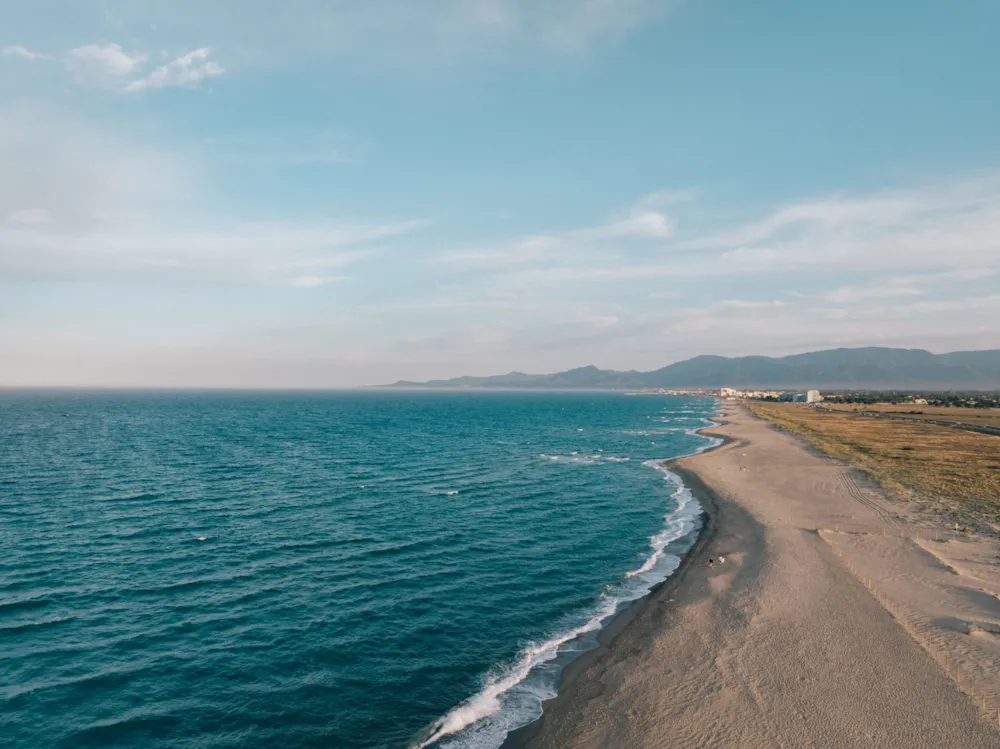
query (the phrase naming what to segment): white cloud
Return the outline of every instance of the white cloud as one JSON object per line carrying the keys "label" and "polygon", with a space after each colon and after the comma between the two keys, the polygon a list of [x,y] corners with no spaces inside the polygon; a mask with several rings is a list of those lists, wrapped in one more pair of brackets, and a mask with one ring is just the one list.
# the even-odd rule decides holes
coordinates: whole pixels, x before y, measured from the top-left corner
{"label": "white cloud", "polygon": [[132,93],[150,89],[157,89],[167,87],[188,87],[196,85],[205,79],[222,75],[225,71],[220,65],[209,59],[210,49],[206,47],[191,51],[156,69],[146,77],[131,82],[124,87],[125,92]]}
{"label": "white cloud", "polygon": [[[679,249],[719,251],[726,260],[744,260],[764,268],[842,267],[849,264],[859,268],[936,268],[968,264],[990,266],[1000,258],[1000,174],[905,190],[886,191],[872,194],[801,202],[782,207],[755,221],[720,232],[711,232],[680,242]],[[767,246],[761,250],[754,246],[762,242]]]}
{"label": "white cloud", "polygon": [[578,52],[586,49],[601,39],[617,37],[669,10],[678,3],[670,0],[556,0],[536,1],[535,5],[540,6],[541,15],[536,22],[542,30],[543,39],[554,48],[564,52]]}
{"label": "white cloud", "polygon": [[515,240],[500,249],[483,249],[448,253],[440,256],[436,259],[438,263],[464,268],[480,269],[495,268],[537,261],[565,246],[565,241],[557,236],[547,235],[537,235]]}
{"label": "white cloud", "polygon": [[671,219],[664,213],[653,210],[633,210],[631,214],[626,218],[603,225],[579,231],[574,235],[582,239],[634,238],[651,239],[660,239],[668,237],[673,233],[674,225]]}
{"label": "white cloud", "polygon": [[0,222],[13,225],[36,224],[42,224],[49,223],[51,219],[48,210],[40,208],[22,208],[13,211],[5,216]]}
{"label": "white cloud", "polygon": [[317,286],[340,278],[321,275],[322,271],[342,268],[369,256],[371,243],[410,233],[421,225],[418,221],[379,225],[336,224],[304,225],[236,223],[206,231],[174,225],[139,225],[129,222],[104,225],[99,231],[66,233],[46,227],[0,227],[0,270],[7,279],[40,280],[134,279],[167,282],[191,282],[218,281],[257,284],[283,283],[295,286]]}
{"label": "white cloud", "polygon": [[919,208],[919,204],[909,195],[894,196],[876,196],[863,200],[835,199],[803,203],[781,208],[762,219],[746,224],[726,233],[692,240],[687,246],[697,248],[751,244],[773,237],[788,229],[814,227],[835,228],[847,225],[892,225]]}
{"label": "white cloud", "polygon": [[744,310],[752,310],[787,307],[789,303],[779,300],[759,301],[732,299],[733,300],[725,300],[719,303],[721,307],[729,309]]}
{"label": "white cloud", "polygon": [[426,224],[420,221],[369,223],[345,221],[318,221],[297,223],[249,222],[206,215],[201,205],[211,198],[199,187],[196,167],[177,154],[141,147],[113,134],[96,132],[82,124],[51,112],[15,111],[0,115],[0,276],[6,280],[143,279],[194,281],[219,280],[247,283],[310,283],[312,279],[334,280],[329,271],[364,258],[372,245],[417,231]]}
{"label": "white cloud", "polygon": [[181,160],[169,154],[140,146],[129,139],[92,128],[61,111],[51,109],[23,107],[0,109],[0,216],[6,224],[26,229],[26,225],[46,225],[48,231],[79,232],[96,232],[110,222],[123,222],[126,217],[143,218],[150,204],[164,205],[182,194],[185,166]]}
{"label": "white cloud", "polygon": [[779,259],[781,255],[779,251],[770,247],[761,247],[740,246],[727,250],[722,253],[719,259],[723,264],[748,265],[771,263]]}
{"label": "white cloud", "polygon": [[643,280],[678,276],[677,271],[668,265],[620,264],[604,266],[594,265],[586,265],[560,266],[547,268],[527,269],[517,274],[513,285],[552,285],[564,282],[568,283],[585,282],[601,283],[607,281]]}
{"label": "white cloud", "polygon": [[[777,208],[736,227],[693,220],[726,212],[692,205],[689,218],[684,213],[694,195],[646,197],[620,218],[601,225],[529,237],[546,241],[534,246],[521,239],[465,255],[460,285],[446,272],[440,278],[431,303],[409,309],[429,326],[447,324],[457,340],[467,340],[461,330],[504,330],[503,342],[497,351],[485,346],[482,362],[496,360],[495,372],[512,367],[543,370],[601,361],[619,368],[662,366],[664,350],[676,358],[699,353],[780,353],[842,345],[903,345],[946,350],[1000,346],[1000,327],[993,318],[998,302],[991,283],[1000,273],[1000,174],[909,189],[799,202]],[[616,323],[584,341],[554,322],[581,304],[590,308],[580,319],[615,317]],[[646,209],[656,211],[671,205],[663,223],[625,225]],[[426,355],[438,346],[429,335],[420,351]],[[468,370],[468,366],[453,366],[448,375]],[[461,317],[447,314],[461,308]]]}
{"label": "white cloud", "polygon": [[[944,312],[961,312],[965,313],[984,312],[992,313],[1000,312],[1000,294],[992,294],[992,295],[943,300],[922,301],[896,307],[894,311],[903,315],[920,314],[934,314]],[[996,318],[992,318],[995,326]]]}
{"label": "white cloud", "polygon": [[32,51],[20,45],[11,45],[3,48],[0,54],[5,57],[17,57],[25,60],[32,61],[47,59],[46,55]]}
{"label": "white cloud", "polygon": [[519,281],[542,282],[708,276],[753,277],[850,273],[878,273],[901,279],[888,284],[884,280],[861,287],[841,282],[828,292],[844,300],[862,295],[869,299],[918,294],[929,284],[981,279],[1000,273],[1000,174],[904,191],[854,196],[837,200],[808,201],[783,207],[735,228],[700,227],[688,220],[684,236],[676,237],[674,216],[634,208],[628,218],[559,235],[569,250],[535,256],[515,255],[521,267]]}
{"label": "white cloud", "polygon": [[[144,66],[149,60],[149,56],[139,52],[129,52],[116,43],[82,45],[71,49],[63,56],[54,58],[33,52],[22,46],[9,46],[2,49],[3,56],[18,57],[28,60],[54,59],[65,64],[66,68],[79,82],[130,93],[168,87],[193,87],[206,79],[222,75],[225,71],[222,66],[210,58],[211,50],[207,47],[192,50],[156,68],[146,75],[139,77]],[[312,154],[310,158],[328,156],[329,154]]]}
{"label": "white cloud", "polygon": [[112,43],[104,45],[91,44],[78,47],[69,51],[68,56],[71,61],[84,72],[101,80],[112,79],[117,79],[128,76],[136,72],[147,59],[145,55],[125,52],[120,45]]}
{"label": "white cloud", "polygon": [[310,275],[296,276],[291,278],[286,282],[291,286],[305,288],[313,288],[325,285],[332,282],[347,280],[347,277],[342,276],[334,277],[329,277]]}
{"label": "white cloud", "polygon": [[881,284],[866,286],[844,286],[825,293],[820,296],[822,300],[835,303],[851,303],[866,300],[875,300],[919,296],[927,292],[924,290],[900,285],[888,281]]}
{"label": "white cloud", "polygon": [[964,267],[951,270],[911,275],[894,276],[889,279],[890,283],[904,285],[924,285],[945,282],[971,282],[1000,274],[1000,268],[989,268]]}
{"label": "white cloud", "polygon": [[549,261],[559,262],[568,258],[580,261],[591,258],[594,250],[608,240],[661,240],[670,237],[674,231],[674,223],[670,216],[649,206],[654,203],[658,204],[666,200],[667,193],[655,193],[641,199],[621,218],[599,225],[557,233],[532,235],[508,242],[501,247],[446,253],[437,258],[438,262],[464,268],[497,268]]}
{"label": "white cloud", "polygon": [[[138,0],[107,0],[102,6],[109,8],[121,28],[136,30],[155,27],[158,39],[185,40],[196,35],[226,49],[227,58],[242,66],[271,66],[327,58],[350,58],[357,63],[412,72],[445,68],[462,69],[472,62],[522,64],[543,57],[562,59],[579,56],[666,16],[681,0],[408,0],[298,0],[292,5],[276,2],[255,2],[250,12],[240,0],[205,3],[198,0],[174,0],[169,3]],[[107,25],[95,12],[92,22],[96,28]]]}
{"label": "white cloud", "polygon": [[636,207],[640,209],[660,209],[669,206],[692,201],[697,197],[697,191],[691,188],[680,190],[660,190],[649,193],[642,198],[637,202]]}

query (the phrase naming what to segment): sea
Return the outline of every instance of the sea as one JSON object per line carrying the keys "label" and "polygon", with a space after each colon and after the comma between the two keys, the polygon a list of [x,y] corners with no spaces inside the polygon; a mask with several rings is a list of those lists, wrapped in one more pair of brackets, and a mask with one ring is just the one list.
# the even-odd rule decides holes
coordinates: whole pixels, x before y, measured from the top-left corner
{"label": "sea", "polygon": [[684,484],[659,461],[699,451],[714,443],[696,432],[718,411],[715,399],[597,393],[356,391],[323,393],[0,391],[0,744],[8,749],[51,747],[418,749],[497,749],[511,730],[536,720],[569,661],[597,643],[597,632],[618,612],[671,575],[700,528],[700,508]]}

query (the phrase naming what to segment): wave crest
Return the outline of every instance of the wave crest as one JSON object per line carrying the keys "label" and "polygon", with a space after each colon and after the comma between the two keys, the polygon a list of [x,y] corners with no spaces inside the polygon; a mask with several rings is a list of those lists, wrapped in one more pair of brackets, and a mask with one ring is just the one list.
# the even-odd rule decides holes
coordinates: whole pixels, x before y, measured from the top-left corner
{"label": "wave crest", "polygon": [[564,646],[602,628],[605,622],[626,604],[642,597],[676,570],[681,559],[667,552],[668,545],[696,529],[701,507],[679,477],[664,466],[662,459],[643,462],[662,472],[666,480],[677,486],[671,497],[676,505],[666,517],[663,528],[649,539],[650,551],[639,567],[626,573],[619,583],[608,587],[599,597],[588,618],[580,625],[558,633],[546,641],[524,647],[510,667],[488,677],[482,689],[428,726],[411,745],[411,749],[424,749],[452,737],[445,746],[466,749],[499,746],[510,730],[527,724],[541,715],[541,701],[555,695],[555,673],[550,670],[548,680],[542,679],[537,683],[528,683],[540,666],[556,659]]}

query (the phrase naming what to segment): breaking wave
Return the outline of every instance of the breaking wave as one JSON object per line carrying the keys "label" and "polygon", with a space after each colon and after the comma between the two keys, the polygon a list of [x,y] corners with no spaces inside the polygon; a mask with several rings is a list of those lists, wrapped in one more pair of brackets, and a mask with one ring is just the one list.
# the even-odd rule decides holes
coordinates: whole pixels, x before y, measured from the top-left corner
{"label": "breaking wave", "polygon": [[[672,574],[680,564],[680,556],[693,542],[692,533],[700,527],[701,507],[679,477],[665,466],[663,460],[649,460],[642,464],[664,473],[662,477],[676,487],[671,495],[672,505],[661,530],[649,539],[649,551],[640,565],[626,573],[618,583],[607,587],[592,607],[581,615],[578,624],[556,632],[546,640],[525,645],[512,664],[496,669],[487,676],[481,689],[428,726],[411,745],[412,749],[423,749],[434,746],[450,749],[495,749],[501,745],[510,731],[533,722],[542,714],[542,702],[555,696],[561,670],[570,659],[598,645],[596,635],[609,619],[632,602],[643,597]],[[720,443],[717,438],[706,438],[707,444],[694,451],[699,453]],[[559,460],[561,456],[539,456]],[[682,542],[672,550],[670,544]]]}

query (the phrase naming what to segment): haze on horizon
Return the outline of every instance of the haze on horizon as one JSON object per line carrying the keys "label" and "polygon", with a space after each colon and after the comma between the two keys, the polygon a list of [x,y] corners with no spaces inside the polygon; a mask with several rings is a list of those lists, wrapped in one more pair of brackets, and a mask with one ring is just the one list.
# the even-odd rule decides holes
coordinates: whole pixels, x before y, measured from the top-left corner
{"label": "haze on horizon", "polygon": [[844,346],[915,346],[937,352],[1000,347],[1000,120],[999,6],[979,0],[817,4],[720,0],[365,0],[195,3],[190,0],[9,0],[0,14],[0,386],[334,387],[519,371],[554,372],[584,365],[648,371],[698,354],[777,355]]}

